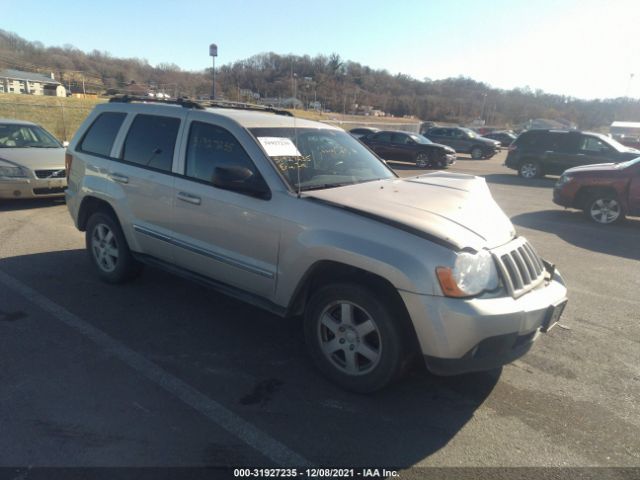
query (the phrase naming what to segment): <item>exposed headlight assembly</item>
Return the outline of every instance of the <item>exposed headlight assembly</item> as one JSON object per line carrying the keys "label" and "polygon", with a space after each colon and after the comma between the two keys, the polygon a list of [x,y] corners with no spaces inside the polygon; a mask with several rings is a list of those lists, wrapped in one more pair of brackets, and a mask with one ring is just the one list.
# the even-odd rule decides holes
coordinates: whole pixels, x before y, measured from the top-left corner
{"label": "exposed headlight assembly", "polygon": [[453,267],[447,267],[441,266],[436,269],[436,273],[443,292],[446,296],[455,297],[465,297],[477,295],[484,291],[488,291],[496,289],[499,283],[498,275],[494,260],[489,252],[483,250],[474,254],[467,252],[458,253]]}
{"label": "exposed headlight assembly", "polygon": [[10,166],[0,166],[0,178],[23,178],[27,177],[26,172],[22,167]]}

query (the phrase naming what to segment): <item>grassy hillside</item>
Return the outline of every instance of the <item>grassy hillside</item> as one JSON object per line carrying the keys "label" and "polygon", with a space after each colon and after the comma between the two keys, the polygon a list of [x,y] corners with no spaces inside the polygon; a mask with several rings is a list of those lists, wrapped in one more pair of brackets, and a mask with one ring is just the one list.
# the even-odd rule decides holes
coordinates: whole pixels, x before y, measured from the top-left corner
{"label": "grassy hillside", "polygon": [[10,118],[31,121],[43,126],[61,140],[69,140],[82,122],[97,103],[104,103],[105,99],[86,99],[28,95],[20,94],[0,94],[0,118]]}

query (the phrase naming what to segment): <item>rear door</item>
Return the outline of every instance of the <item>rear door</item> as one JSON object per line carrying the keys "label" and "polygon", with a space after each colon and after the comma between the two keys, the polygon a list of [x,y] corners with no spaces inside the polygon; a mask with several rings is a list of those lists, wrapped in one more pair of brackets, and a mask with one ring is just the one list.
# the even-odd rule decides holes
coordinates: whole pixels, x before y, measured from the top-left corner
{"label": "rear door", "polygon": [[273,215],[272,201],[233,191],[218,188],[213,185],[212,178],[216,167],[246,167],[256,175],[261,173],[236,137],[239,128],[229,121],[196,112],[192,112],[189,118],[182,152],[180,156],[180,175],[175,179],[174,237],[176,262],[179,266],[226,284],[266,298],[272,297],[275,287],[280,227],[280,220]]}
{"label": "rear door", "polygon": [[580,138],[579,134],[563,132],[551,132],[541,136],[540,139],[543,143],[541,146],[544,151],[542,155],[542,168],[545,173],[558,175],[563,173],[566,170],[575,166],[581,165],[584,160],[583,156],[578,154],[578,147]]}
{"label": "rear door", "polygon": [[130,115],[115,148],[117,161],[112,163],[108,177],[122,190],[124,199],[120,207],[120,211],[126,211],[138,245],[143,253],[169,262],[173,261],[173,248],[170,242],[172,231],[172,214],[174,198],[174,186],[173,161],[179,148],[179,136],[185,115],[181,108],[170,113],[166,107],[159,110],[152,110]]}
{"label": "rear door", "polygon": [[371,141],[367,142],[369,147],[381,157],[387,159],[393,158],[393,152],[391,147],[392,139],[392,132],[379,132],[370,137]]}

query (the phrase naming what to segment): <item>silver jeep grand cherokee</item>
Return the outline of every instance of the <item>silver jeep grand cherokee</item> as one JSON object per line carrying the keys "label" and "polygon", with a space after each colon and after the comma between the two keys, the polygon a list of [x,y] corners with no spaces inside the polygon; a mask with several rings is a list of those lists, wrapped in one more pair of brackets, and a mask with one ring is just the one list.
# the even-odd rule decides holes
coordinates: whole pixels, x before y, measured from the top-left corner
{"label": "silver jeep grand cherokee", "polygon": [[139,273],[143,264],[157,265],[283,316],[302,316],[309,350],[321,372],[345,388],[363,393],[379,389],[398,377],[412,358],[421,355],[430,371],[444,375],[496,368],[526,353],[538,336],[556,323],[566,303],[566,289],[558,270],[538,256],[526,239],[517,235],[511,223],[492,198],[483,178],[438,172],[402,179],[350,134],[324,124],[298,119],[268,108],[266,112],[178,101],[173,104],[148,103],[125,97],[96,107],[74,137],[67,151],[68,187],[65,200],[78,229],[86,232],[86,248],[99,276],[109,283],[125,282]]}

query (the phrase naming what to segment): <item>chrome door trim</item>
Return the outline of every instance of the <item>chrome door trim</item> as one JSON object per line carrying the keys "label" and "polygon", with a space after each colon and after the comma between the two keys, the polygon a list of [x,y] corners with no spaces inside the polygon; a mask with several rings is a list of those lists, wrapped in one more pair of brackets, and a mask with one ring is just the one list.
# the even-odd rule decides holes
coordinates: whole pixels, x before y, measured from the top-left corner
{"label": "chrome door trim", "polygon": [[142,226],[134,224],[133,227],[135,231],[153,238],[169,243],[173,245],[207,257],[226,264],[249,272],[272,280],[276,276],[273,272],[259,268],[237,260],[197,246],[157,232]]}

